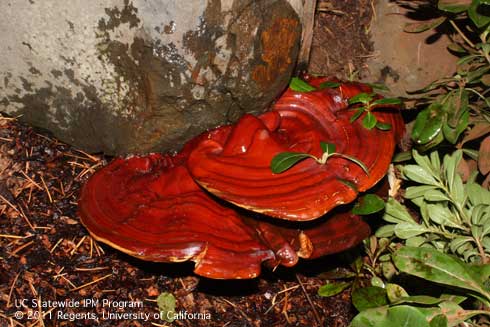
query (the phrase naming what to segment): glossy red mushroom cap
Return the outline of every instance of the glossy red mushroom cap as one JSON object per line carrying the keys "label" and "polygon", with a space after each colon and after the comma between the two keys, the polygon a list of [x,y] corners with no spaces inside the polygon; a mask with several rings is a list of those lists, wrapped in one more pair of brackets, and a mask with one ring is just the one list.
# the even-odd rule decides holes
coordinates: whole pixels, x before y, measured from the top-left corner
{"label": "glossy red mushroom cap", "polygon": [[[302,221],[315,219],[323,215],[336,206],[351,202],[357,197],[358,192],[366,191],[379,181],[387,172],[397,141],[403,131],[403,124],[400,114],[397,110],[378,110],[374,113],[379,121],[393,126],[390,130],[366,129],[359,120],[350,123],[350,119],[355,112],[348,107],[346,94],[350,97],[364,91],[372,91],[367,87],[355,84],[344,84],[336,89],[326,89],[302,93],[289,90],[278,100],[271,111],[258,117],[246,115],[226,133],[204,140],[191,152],[188,162],[189,171],[196,181],[208,191],[221,198],[243,208],[275,217],[289,220]],[[358,164],[339,156],[331,157],[325,165],[319,164],[312,159],[306,159],[281,174],[274,174],[271,170],[271,160],[278,154],[284,152],[308,153],[318,157],[322,156],[321,142],[336,144],[336,152],[354,157],[362,162],[369,169],[367,174]],[[312,80],[312,84],[318,85],[323,79]]]}

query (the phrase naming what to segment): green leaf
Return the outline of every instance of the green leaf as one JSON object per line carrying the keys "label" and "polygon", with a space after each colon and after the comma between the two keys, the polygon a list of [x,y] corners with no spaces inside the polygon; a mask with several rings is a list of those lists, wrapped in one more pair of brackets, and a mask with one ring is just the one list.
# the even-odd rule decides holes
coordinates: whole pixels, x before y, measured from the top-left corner
{"label": "green leaf", "polygon": [[440,308],[431,308],[431,310],[423,310],[417,307],[406,305],[398,305],[400,306],[391,307],[385,306],[369,309],[359,313],[351,322],[350,327],[430,327],[429,325],[428,318],[433,311],[440,313]]}
{"label": "green leaf", "polygon": [[443,302],[439,304],[439,308],[440,306],[439,314],[444,314],[448,320],[448,326],[457,326],[467,320],[476,315],[481,314],[488,314],[488,310],[487,312],[479,310],[465,310],[457,304],[453,302],[447,301]]}
{"label": "green leaf", "polygon": [[456,144],[461,134],[465,131],[469,124],[469,119],[470,117],[469,110],[465,110],[457,122],[457,126],[454,128],[450,127],[448,123],[444,123],[442,129],[444,136],[450,143],[455,144]]}
{"label": "green leaf", "polygon": [[457,228],[464,229],[458,222],[457,218],[450,209],[446,207],[441,204],[427,204],[427,208],[430,219],[437,224],[445,226]]}
{"label": "green leaf", "polygon": [[368,110],[362,121],[362,125],[367,129],[370,130],[376,126],[377,122],[377,120],[375,116],[370,112]]}
{"label": "green leaf", "polygon": [[371,104],[371,106],[391,105],[401,105],[402,103],[401,99],[397,98],[383,98],[375,100]]}
{"label": "green leaf", "polygon": [[386,286],[387,296],[389,300],[390,304],[391,303],[397,302],[400,298],[404,298],[409,297],[408,293],[406,292],[404,288],[397,284],[391,283],[387,283]]}
{"label": "green leaf", "polygon": [[468,15],[475,25],[479,28],[481,28],[485,26],[490,23],[490,16],[488,12],[489,11],[485,9],[480,7],[480,1],[478,0],[474,0],[471,5],[468,9]]}
{"label": "green leaf", "polygon": [[349,120],[351,124],[352,123],[358,119],[366,110],[366,107],[358,107],[355,112]]}
{"label": "green leaf", "polygon": [[423,110],[417,115],[412,132],[412,139],[420,144],[424,144],[429,142],[434,139],[441,130],[444,116],[443,107],[440,103],[434,102],[425,109]]}
{"label": "green leaf", "polygon": [[412,159],[412,152],[410,151],[406,151],[404,152],[400,152],[396,154],[395,155],[392,160],[392,162],[397,163],[407,161],[411,159]]}
{"label": "green leaf", "polygon": [[477,69],[471,70],[468,73],[466,77],[468,83],[470,83],[479,82],[481,77],[490,70],[490,66],[485,65]]}
{"label": "green leaf", "polygon": [[417,164],[423,168],[433,176],[436,177],[438,172],[434,167],[433,168],[432,162],[427,156],[423,156],[419,154],[416,150],[413,150],[413,157]]}
{"label": "green leaf", "polygon": [[404,176],[410,180],[423,184],[427,184],[436,186],[439,184],[438,183],[431,173],[425,169],[419,166],[415,165],[408,165],[404,166],[402,171]]}
{"label": "green leaf", "polygon": [[461,205],[459,206],[464,207],[466,200],[466,195],[465,190],[461,176],[457,173],[454,178],[453,183],[450,189],[453,198],[455,203]]}
{"label": "green leaf", "polygon": [[462,152],[461,150],[457,150],[451,155],[445,155],[444,157],[443,164],[444,166],[447,183],[451,192],[454,188],[454,183],[455,177],[457,173],[457,168],[462,158]]}
{"label": "green leaf", "polygon": [[446,47],[451,51],[459,54],[463,54],[467,53],[467,50],[459,44],[457,43],[451,43]]}
{"label": "green leaf", "polygon": [[157,297],[156,301],[161,314],[159,315],[163,318],[162,319],[170,323],[170,322],[174,321],[174,316],[176,305],[176,300],[173,294],[167,292],[163,292]]}
{"label": "green leaf", "polygon": [[338,153],[334,153],[334,155],[342,157],[353,162],[359,166],[360,166],[363,171],[368,175],[369,175],[369,171],[368,168],[363,162],[356,158],[352,156],[347,155]]}
{"label": "green leaf", "polygon": [[365,93],[360,93],[356,95],[350,98],[349,97],[348,104],[350,105],[358,103],[369,104],[373,99],[373,94]]}
{"label": "green leaf", "polygon": [[376,237],[380,238],[383,237],[390,237],[394,235],[394,230],[396,225],[392,224],[386,224],[388,225],[384,225],[377,229],[375,233]]}
{"label": "green leaf", "polygon": [[[482,204],[480,204],[472,208],[471,215],[471,223],[475,225],[483,225],[487,223],[490,219],[490,207],[486,205]],[[485,230],[488,226],[484,226],[486,227]],[[490,224],[488,224],[489,226],[490,228]]]}
{"label": "green leaf", "polygon": [[473,275],[473,273],[463,261],[434,249],[421,247],[420,248],[406,247],[402,247],[393,254],[393,260],[397,268],[402,272],[422,278],[434,282],[458,288],[462,288],[476,292],[484,296],[487,300],[490,299],[490,294],[485,290],[483,285]]}
{"label": "green leaf", "polygon": [[412,223],[400,223],[395,226],[394,232],[396,236],[402,239],[407,239],[430,231],[425,227],[421,225],[414,222]]}
{"label": "green leaf", "polygon": [[476,161],[478,161],[478,151],[476,150],[464,148],[462,150],[464,154],[465,154],[472,159]]}
{"label": "green leaf", "polygon": [[435,173],[438,175],[439,175],[441,168],[441,164],[439,155],[437,151],[434,151],[430,153],[430,160]]}
{"label": "green leaf", "polygon": [[343,184],[347,186],[351,189],[357,193],[358,193],[357,184],[356,186],[355,182],[346,179],[338,178],[337,179],[338,181]]}
{"label": "green leaf", "polygon": [[291,80],[289,85],[290,89],[296,92],[309,92],[314,91],[317,89],[311,85],[303,80],[297,77],[293,77]]}
{"label": "green leaf", "polygon": [[470,269],[474,272],[474,276],[478,278],[482,284],[484,284],[488,282],[490,277],[490,264],[482,264],[480,265],[469,265]]}
{"label": "green leaf", "polygon": [[327,81],[322,83],[319,86],[320,89],[329,88],[335,88],[340,86],[342,84],[338,82]]}
{"label": "green leaf", "polygon": [[350,327],[378,327],[386,321],[387,317],[388,310],[388,306],[384,306],[366,310],[356,315],[349,326]]}
{"label": "green leaf", "polygon": [[430,327],[447,327],[448,325],[448,321],[447,317],[443,314],[438,314],[440,315],[436,315],[430,322]]}
{"label": "green leaf", "polygon": [[390,197],[386,203],[386,207],[385,212],[383,219],[388,222],[395,223],[402,223],[404,222],[413,223],[414,221],[404,206],[394,199]]}
{"label": "green leaf", "polygon": [[408,295],[405,297],[401,297],[397,299],[396,303],[392,303],[395,304],[411,303],[416,304],[427,305],[429,306],[441,303],[441,302],[445,301],[444,299],[432,297],[432,296],[421,295],[413,296],[408,296]]}
{"label": "green leaf", "polygon": [[413,237],[406,239],[405,244],[405,245],[410,246],[418,247],[421,246],[429,240],[423,236],[415,236],[417,237]]}
{"label": "green leaf", "polygon": [[321,148],[324,153],[332,154],[336,152],[336,145],[331,143],[327,143],[322,141],[320,143]]}
{"label": "green leaf", "polygon": [[384,201],[378,196],[374,194],[367,194],[358,200],[358,201],[352,210],[352,213],[358,215],[369,215],[375,213],[384,209],[385,205]]}
{"label": "green leaf", "polygon": [[428,150],[436,146],[442,142],[443,140],[444,142],[444,137],[443,133],[438,133],[432,140],[427,143],[418,146],[418,149],[423,152]]}
{"label": "green leaf", "polygon": [[376,90],[380,91],[384,91],[386,92],[391,90],[384,84],[378,83],[365,83],[373,89]]}
{"label": "green leaf", "polygon": [[409,326],[425,327],[429,327],[429,323],[423,313],[416,308],[411,306],[405,305],[399,305],[388,309],[387,319],[385,323],[380,324],[380,327]]}
{"label": "green leaf", "polygon": [[371,308],[382,306],[388,304],[387,296],[386,294],[386,290],[382,288],[373,286],[368,287],[355,289],[352,293],[352,302],[358,311],[362,311]]}
{"label": "green leaf", "polygon": [[470,202],[475,206],[479,205],[480,204],[490,205],[490,191],[485,189],[480,185],[476,183],[468,183],[466,186],[468,197]]}
{"label": "green leaf", "polygon": [[406,188],[405,197],[407,199],[414,199],[420,197],[425,197],[426,193],[434,190],[438,190],[436,186],[428,185],[422,185],[420,186],[411,186]]}
{"label": "green leaf", "polygon": [[468,297],[464,296],[451,294],[443,294],[439,297],[445,301],[454,302],[455,304],[459,304],[468,299],[466,298]]}
{"label": "green leaf", "polygon": [[273,157],[271,164],[271,169],[273,173],[277,174],[281,173],[290,168],[297,163],[305,158],[312,157],[311,155],[305,153],[289,152],[282,152]]}
{"label": "green leaf", "polygon": [[434,189],[425,193],[424,196],[425,200],[435,202],[445,201],[449,201],[449,198],[444,193],[439,190],[435,189]]}
{"label": "green leaf", "polygon": [[466,236],[459,236],[455,238],[449,243],[450,250],[454,253],[459,253],[458,250],[458,249],[466,244],[470,243],[474,240],[470,237]]}
{"label": "green leaf", "polygon": [[438,4],[438,8],[441,10],[453,13],[459,13],[467,10],[471,4],[471,0],[439,0]]}
{"label": "green leaf", "polygon": [[385,285],[382,279],[376,276],[375,276],[371,278],[371,284],[372,286],[384,288],[385,286]]}
{"label": "green leaf", "polygon": [[385,123],[378,121],[375,126],[377,129],[385,131],[391,130],[392,126],[391,124],[387,123]]}
{"label": "green leaf", "polygon": [[426,21],[413,23],[409,23],[404,26],[404,31],[410,33],[418,33],[426,31],[435,28],[445,22],[446,18],[447,17],[439,17]]}
{"label": "green leaf", "polygon": [[352,285],[352,282],[335,282],[333,283],[329,283],[321,286],[318,290],[318,295],[324,297],[328,297],[336,295],[340,293]]}
{"label": "green leaf", "polygon": [[472,55],[467,55],[460,58],[456,63],[459,67],[460,66],[464,65],[472,61],[481,57],[481,55],[479,54],[470,54]]}

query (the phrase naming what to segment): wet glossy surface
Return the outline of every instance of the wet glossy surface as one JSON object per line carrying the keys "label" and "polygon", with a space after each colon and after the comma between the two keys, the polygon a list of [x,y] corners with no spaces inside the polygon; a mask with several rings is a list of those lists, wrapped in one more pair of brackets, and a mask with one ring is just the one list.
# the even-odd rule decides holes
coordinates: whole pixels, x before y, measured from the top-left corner
{"label": "wet glossy surface", "polygon": [[[348,122],[355,110],[348,109],[347,100],[354,95],[363,92],[371,92],[370,88],[357,84],[349,83],[335,89],[327,89],[305,93],[294,92],[289,90],[278,100],[271,111],[258,117],[246,115],[224,135],[203,141],[191,153],[188,163],[191,174],[198,183],[210,192],[223,199],[246,209],[283,219],[301,221],[316,219],[338,205],[351,202],[357,197],[357,193],[365,191],[375,184],[385,175],[392,158],[396,143],[403,132],[403,123],[399,111],[391,109],[379,109],[374,113],[379,121],[391,124],[393,128],[387,132],[376,129],[368,130],[361,125],[361,118],[353,123]],[[337,152],[357,158],[369,168],[369,175],[364,172],[358,164],[340,157],[331,157],[325,165],[320,165],[311,159],[306,159],[280,175],[272,173],[270,163],[274,156],[282,152],[300,152],[309,153],[318,157],[323,153],[320,147],[320,141],[336,144]],[[315,79],[310,82],[317,86],[323,79]]]}

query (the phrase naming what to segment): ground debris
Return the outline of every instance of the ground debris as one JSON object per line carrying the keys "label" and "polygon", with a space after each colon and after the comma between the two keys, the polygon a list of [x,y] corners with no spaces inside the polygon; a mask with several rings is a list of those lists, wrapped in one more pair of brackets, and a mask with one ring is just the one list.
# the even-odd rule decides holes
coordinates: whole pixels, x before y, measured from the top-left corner
{"label": "ground debris", "polygon": [[[196,277],[192,272],[192,264],[158,264],[139,261],[95,241],[79,222],[76,211],[77,196],[81,185],[98,167],[106,163],[105,157],[86,154],[10,119],[0,118],[0,282],[0,326],[134,326],[133,321],[146,326],[145,319],[156,326],[169,324],[160,319],[153,319],[159,315],[155,300],[161,292],[170,292],[176,297],[178,318],[171,326],[316,326],[319,318],[321,326],[347,326],[354,312],[347,297],[321,298],[315,293],[322,282],[318,277],[300,276],[311,303],[302,291],[295,276],[298,271],[281,270],[265,273],[263,278],[250,281],[215,281]],[[57,301],[65,302],[71,306],[60,308]],[[141,303],[140,307],[129,307]]]}

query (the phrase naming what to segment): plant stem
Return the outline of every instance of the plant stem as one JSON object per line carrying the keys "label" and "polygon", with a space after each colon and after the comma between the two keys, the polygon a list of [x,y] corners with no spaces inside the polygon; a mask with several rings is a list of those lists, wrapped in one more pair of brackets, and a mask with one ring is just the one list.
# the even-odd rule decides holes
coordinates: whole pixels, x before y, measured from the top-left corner
{"label": "plant stem", "polygon": [[473,48],[476,48],[474,43],[466,37],[466,35],[461,31],[457,25],[453,20],[449,20],[451,24],[462,38],[463,38],[465,42]]}
{"label": "plant stem", "polygon": [[[490,57],[488,53],[489,52],[486,52],[482,50],[479,51],[484,55],[484,56],[486,59],[489,64],[490,62]],[[483,44],[487,43],[486,40],[486,33],[482,33],[480,36],[480,38]]]}
{"label": "plant stem", "polygon": [[474,237],[475,242],[478,248],[479,254],[481,258],[482,262],[482,264],[487,264],[489,262],[488,259],[488,258],[479,239]]}

